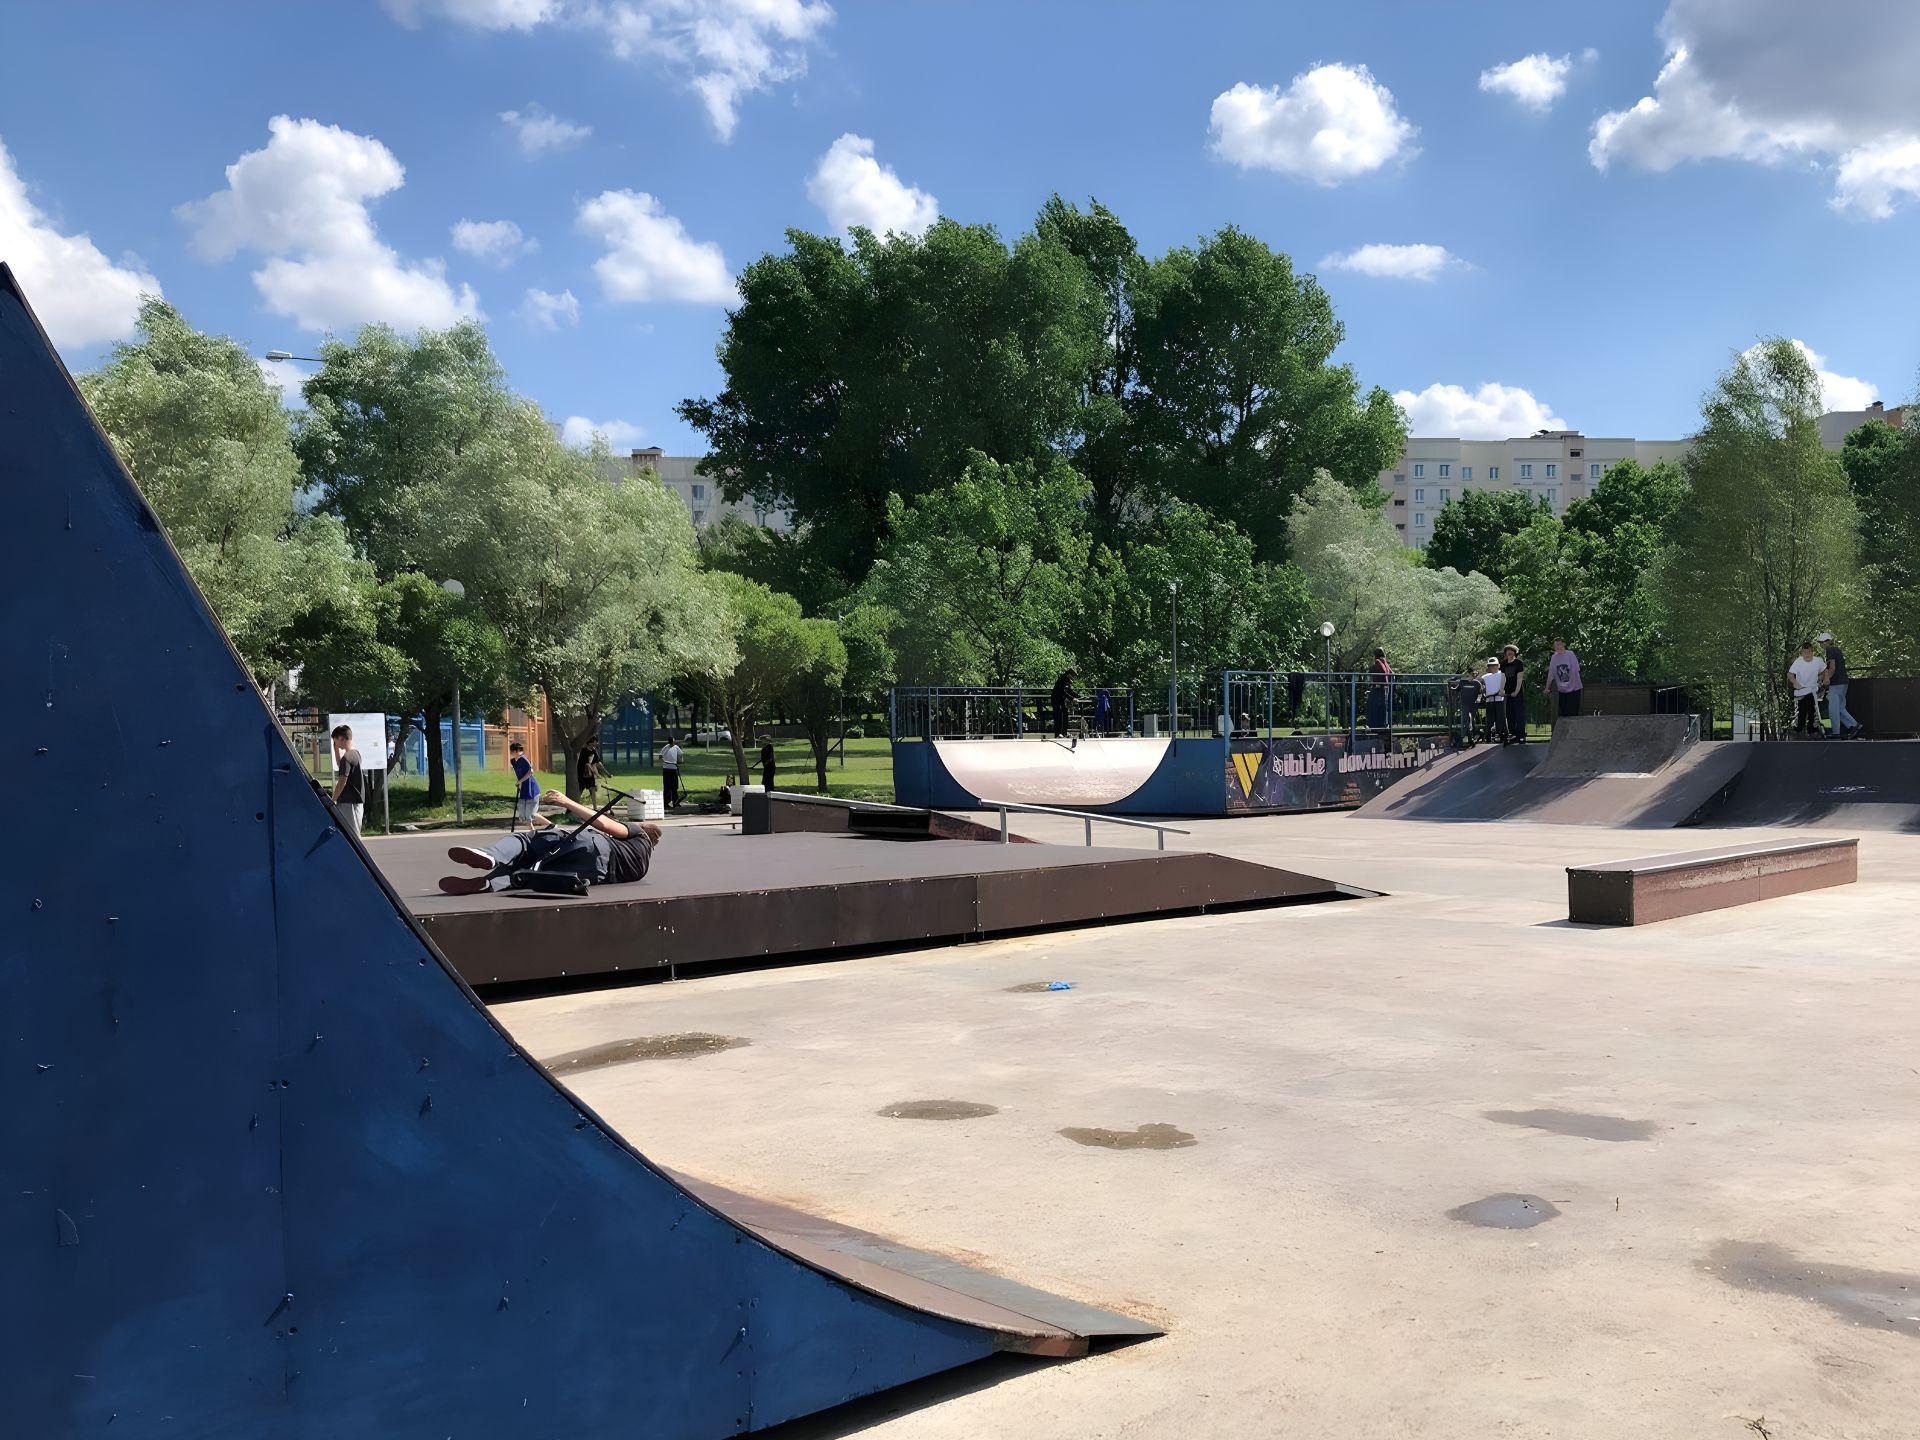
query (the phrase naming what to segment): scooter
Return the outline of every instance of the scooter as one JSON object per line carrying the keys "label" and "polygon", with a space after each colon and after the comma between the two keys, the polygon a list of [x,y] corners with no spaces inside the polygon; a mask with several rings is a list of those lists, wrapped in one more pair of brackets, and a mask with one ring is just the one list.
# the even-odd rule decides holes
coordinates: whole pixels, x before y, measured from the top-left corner
{"label": "scooter", "polygon": [[[541,861],[532,866],[512,873],[509,878],[509,889],[517,891],[525,891],[536,894],[582,897],[589,893],[590,883],[585,876],[566,871],[545,871],[541,869]],[[587,828],[604,816],[622,800],[632,798],[628,792],[613,789],[609,800],[569,832],[568,839],[576,838]]]}

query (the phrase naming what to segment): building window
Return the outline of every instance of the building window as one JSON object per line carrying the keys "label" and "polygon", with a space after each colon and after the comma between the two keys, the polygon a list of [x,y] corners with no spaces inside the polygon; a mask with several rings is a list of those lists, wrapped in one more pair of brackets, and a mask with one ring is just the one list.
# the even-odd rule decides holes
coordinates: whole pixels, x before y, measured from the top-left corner
{"label": "building window", "polygon": [[1460,474],[1460,478],[1463,482],[1472,480],[1472,467],[1468,466],[1462,466]]}
{"label": "building window", "polygon": [[1439,478],[1449,478],[1451,469],[1450,463],[1440,463],[1438,470]]}
{"label": "building window", "polygon": [[696,508],[692,510],[692,523],[697,526],[704,524],[706,519],[706,511],[702,508]]}
{"label": "building window", "polygon": [[1601,477],[1602,473],[1601,463],[1595,462],[1589,464],[1589,478],[1594,481],[1598,481]]}
{"label": "building window", "polygon": [[1413,497],[1416,503],[1424,503],[1425,497],[1425,492],[1424,488],[1416,488],[1414,492]]}
{"label": "building window", "polygon": [[1488,466],[1487,478],[1491,481],[1497,481],[1500,477],[1499,467],[1496,465]]}
{"label": "building window", "polygon": [[1405,472],[1396,472],[1393,477],[1393,480],[1396,485],[1405,485],[1407,478]]}
{"label": "building window", "polygon": [[1557,506],[1557,488],[1548,488],[1545,492],[1546,499],[1550,507]]}
{"label": "building window", "polygon": [[1420,478],[1424,476],[1424,463],[1416,463],[1413,467],[1413,473],[1416,478]]}
{"label": "building window", "polygon": [[1532,478],[1532,464],[1529,462],[1524,462],[1519,466],[1521,480],[1528,480]]}
{"label": "building window", "polygon": [[703,500],[705,497],[705,488],[703,484],[695,483],[691,487],[691,495],[694,500]]}
{"label": "building window", "polygon": [[1557,463],[1548,462],[1545,467],[1545,478],[1549,479],[1553,479],[1557,478]]}
{"label": "building window", "polygon": [[1392,502],[1394,506],[1399,507],[1405,506],[1406,502],[1404,498],[1395,498]]}
{"label": "building window", "polygon": [[1414,523],[1416,527],[1423,527],[1426,523],[1426,518],[1423,512],[1416,512],[1414,516]]}
{"label": "building window", "polygon": [[1438,492],[1438,501],[1440,505],[1444,506],[1450,502],[1450,491],[1446,488],[1441,488]]}

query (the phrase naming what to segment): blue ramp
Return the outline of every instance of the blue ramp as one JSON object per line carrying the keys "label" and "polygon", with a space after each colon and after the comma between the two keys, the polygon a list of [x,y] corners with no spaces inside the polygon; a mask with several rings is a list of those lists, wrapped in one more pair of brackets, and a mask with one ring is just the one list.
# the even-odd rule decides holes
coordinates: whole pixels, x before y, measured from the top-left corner
{"label": "blue ramp", "polygon": [[1064,1324],[1047,1317],[1047,1298],[998,1281],[982,1302],[950,1265],[900,1277],[879,1250],[784,1219],[737,1219],[653,1165],[571,1096],[493,1022],[332,818],[146,505],[90,417],[6,267],[0,265],[0,479],[11,531],[0,654],[13,685],[0,724],[15,823],[0,886],[0,1432],[27,1438],[345,1440],[349,1437],[711,1437],[752,1430],[1012,1348],[1071,1354],[1092,1334],[1146,1329],[1063,1303]]}

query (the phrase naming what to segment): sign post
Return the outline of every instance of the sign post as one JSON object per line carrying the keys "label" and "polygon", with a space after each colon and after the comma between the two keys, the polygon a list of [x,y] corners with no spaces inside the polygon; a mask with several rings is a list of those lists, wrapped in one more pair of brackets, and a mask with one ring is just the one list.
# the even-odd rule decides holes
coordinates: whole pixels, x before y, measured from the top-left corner
{"label": "sign post", "polygon": [[[354,747],[361,753],[363,774],[379,771],[383,815],[382,832],[391,834],[390,809],[388,794],[388,768],[387,716],[381,712],[363,713],[331,713],[327,719],[328,732],[342,725],[349,727],[354,739]],[[333,753],[330,745],[328,752],[330,761]]]}

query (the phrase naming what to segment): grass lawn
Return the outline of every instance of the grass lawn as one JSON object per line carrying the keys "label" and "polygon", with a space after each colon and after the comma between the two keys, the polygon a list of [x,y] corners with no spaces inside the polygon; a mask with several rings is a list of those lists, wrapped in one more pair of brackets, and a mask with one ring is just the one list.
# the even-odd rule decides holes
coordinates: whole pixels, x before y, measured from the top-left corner
{"label": "grass lawn", "polygon": [[[893,801],[890,745],[884,737],[847,741],[845,764],[837,757],[829,761],[827,794],[845,798]],[[690,807],[717,801],[719,789],[735,765],[730,747],[685,747],[682,771],[683,798]],[[510,772],[501,768],[465,771],[462,778],[467,818],[505,817],[512,809],[513,780]],[[394,825],[454,818],[451,768],[447,776],[449,795],[444,805],[428,806],[425,802],[425,778],[412,773],[396,776],[391,791],[391,817]],[[811,792],[816,787],[810,748],[803,740],[776,743],[777,783],[783,789]],[[658,768],[643,772],[614,771],[610,783],[627,790],[662,788]],[[364,819],[369,833],[379,833],[381,815],[376,791]],[[541,787],[563,789],[560,773],[538,771]],[[749,752],[750,782],[758,783],[757,750]],[[323,785],[331,786],[331,774],[324,769],[318,774]]]}

